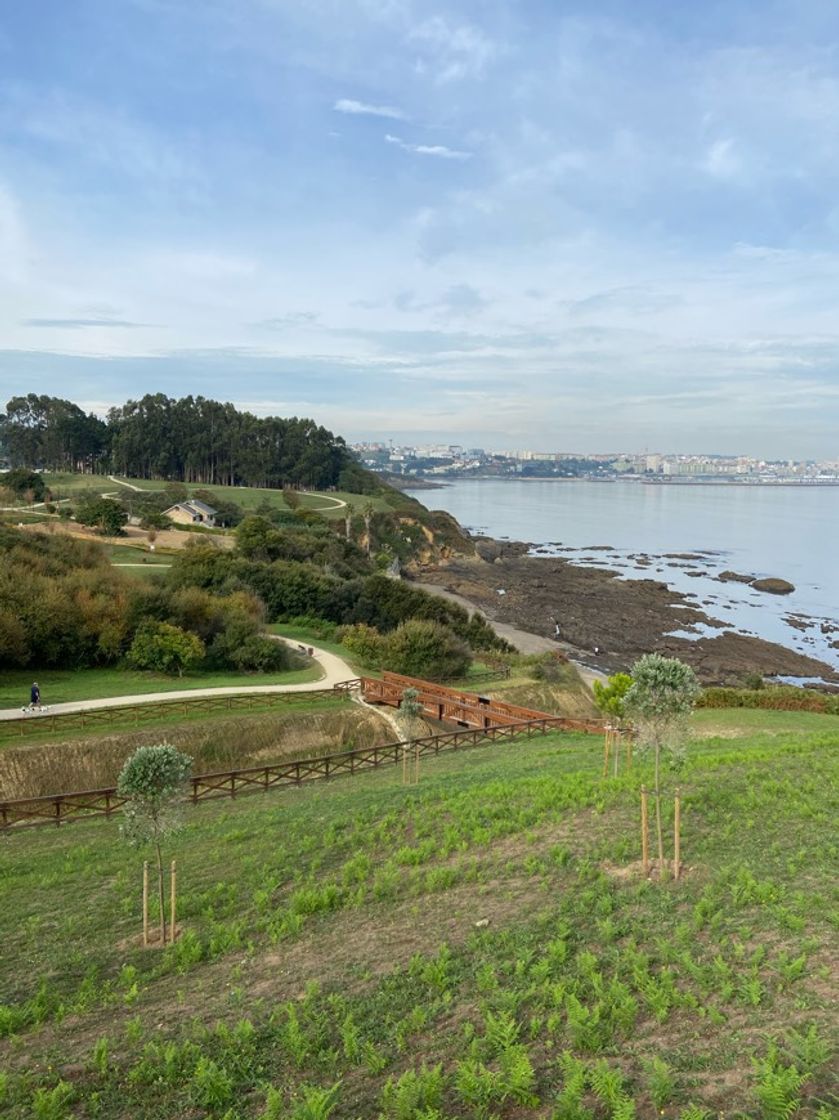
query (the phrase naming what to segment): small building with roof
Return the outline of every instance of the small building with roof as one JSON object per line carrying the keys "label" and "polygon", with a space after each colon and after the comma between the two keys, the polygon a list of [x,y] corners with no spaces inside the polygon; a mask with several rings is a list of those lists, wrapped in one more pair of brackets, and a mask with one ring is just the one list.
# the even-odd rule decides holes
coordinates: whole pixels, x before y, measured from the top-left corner
{"label": "small building with roof", "polygon": [[176,504],[164,511],[164,515],[176,524],[189,525],[199,525],[207,527],[215,527],[216,510],[205,503],[198,500],[191,499]]}

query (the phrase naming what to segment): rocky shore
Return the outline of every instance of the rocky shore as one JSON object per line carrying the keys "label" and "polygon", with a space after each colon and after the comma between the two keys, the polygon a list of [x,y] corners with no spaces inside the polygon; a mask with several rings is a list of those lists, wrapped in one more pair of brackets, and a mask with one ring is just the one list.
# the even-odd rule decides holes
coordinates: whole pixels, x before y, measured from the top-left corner
{"label": "rocky shore", "polygon": [[[742,685],[749,675],[812,677],[839,684],[839,674],[830,665],[774,643],[736,633],[687,601],[686,597],[655,578],[621,579],[602,567],[583,567],[556,556],[528,556],[528,544],[475,537],[475,557],[453,557],[443,564],[413,573],[416,581],[448,590],[469,601],[489,618],[553,640],[559,625],[558,645],[572,656],[608,673],[627,669],[642,653],[655,652],[678,657],[692,666],[704,684]],[[700,635],[695,640],[669,636],[672,631],[692,631]],[[707,637],[706,628],[719,632]]]}

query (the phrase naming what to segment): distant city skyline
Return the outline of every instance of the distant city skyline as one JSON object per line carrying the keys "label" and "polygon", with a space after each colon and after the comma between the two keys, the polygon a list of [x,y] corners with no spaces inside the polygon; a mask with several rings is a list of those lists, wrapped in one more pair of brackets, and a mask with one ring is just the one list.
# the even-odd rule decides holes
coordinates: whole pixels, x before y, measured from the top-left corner
{"label": "distant city skyline", "polygon": [[403,441],[445,440],[485,447],[672,448],[780,459],[832,460],[839,456],[839,7],[820,0],[710,0],[700,5],[647,0],[166,0],[36,0],[5,5],[0,17],[0,401],[30,391],[65,396],[98,413],[148,392],[203,394],[261,414],[306,415],[355,442],[387,430]]}

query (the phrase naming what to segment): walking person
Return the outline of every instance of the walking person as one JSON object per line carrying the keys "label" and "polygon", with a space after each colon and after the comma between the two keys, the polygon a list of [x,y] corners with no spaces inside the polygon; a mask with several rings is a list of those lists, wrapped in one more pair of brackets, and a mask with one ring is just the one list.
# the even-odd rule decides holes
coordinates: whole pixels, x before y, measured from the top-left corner
{"label": "walking person", "polygon": [[30,691],[30,708],[40,710],[41,706],[41,698],[40,689],[37,682],[33,682]]}

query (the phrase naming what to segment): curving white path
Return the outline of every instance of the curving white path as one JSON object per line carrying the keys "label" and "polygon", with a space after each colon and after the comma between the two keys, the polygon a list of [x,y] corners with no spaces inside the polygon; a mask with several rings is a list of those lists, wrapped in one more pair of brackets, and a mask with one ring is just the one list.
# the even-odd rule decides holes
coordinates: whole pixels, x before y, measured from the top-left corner
{"label": "curving white path", "polygon": [[[83,712],[129,705],[206,697],[293,692],[307,692],[328,689],[340,682],[355,678],[357,674],[342,658],[328,651],[306,645],[313,650],[313,657],[324,673],[318,680],[288,685],[281,684],[189,689],[113,697],[48,705],[48,711],[29,713],[26,718],[37,719],[44,716]],[[0,710],[0,722],[20,719],[23,713],[20,708]],[[296,650],[300,642],[272,635],[273,640],[281,640]]]}

